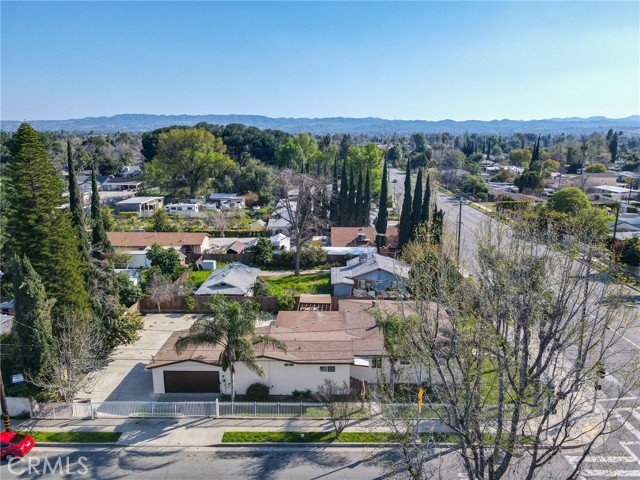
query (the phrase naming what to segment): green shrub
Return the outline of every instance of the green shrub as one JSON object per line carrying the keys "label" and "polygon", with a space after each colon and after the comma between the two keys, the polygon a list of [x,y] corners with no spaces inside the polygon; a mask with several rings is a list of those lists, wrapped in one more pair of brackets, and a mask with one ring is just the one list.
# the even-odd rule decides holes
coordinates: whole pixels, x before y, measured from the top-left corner
{"label": "green shrub", "polygon": [[637,207],[632,205],[629,205],[627,208],[627,213],[637,213]]}
{"label": "green shrub", "polygon": [[290,295],[286,294],[282,294],[277,296],[277,308],[279,311],[286,310],[293,310],[295,306],[295,299]]}
{"label": "green shrub", "polygon": [[257,382],[252,384],[247,388],[245,398],[247,401],[262,402],[267,400],[268,398],[270,387],[263,383]]}
{"label": "green shrub", "polygon": [[185,303],[185,307],[188,312],[192,312],[196,305],[196,301],[194,297],[192,296],[186,296],[184,301]]}
{"label": "green shrub", "polygon": [[291,397],[296,400],[308,400],[312,398],[312,394],[311,390],[307,389],[305,390],[295,390],[291,393]]}

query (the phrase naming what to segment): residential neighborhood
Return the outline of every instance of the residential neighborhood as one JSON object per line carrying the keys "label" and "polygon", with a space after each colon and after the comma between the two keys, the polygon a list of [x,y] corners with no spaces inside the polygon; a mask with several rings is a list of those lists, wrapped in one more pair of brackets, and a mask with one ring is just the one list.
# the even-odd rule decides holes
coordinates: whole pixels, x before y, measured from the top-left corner
{"label": "residential neighborhood", "polygon": [[640,478],[640,6],[633,2],[209,2],[1,2],[0,259],[0,478],[207,479],[615,480]]}

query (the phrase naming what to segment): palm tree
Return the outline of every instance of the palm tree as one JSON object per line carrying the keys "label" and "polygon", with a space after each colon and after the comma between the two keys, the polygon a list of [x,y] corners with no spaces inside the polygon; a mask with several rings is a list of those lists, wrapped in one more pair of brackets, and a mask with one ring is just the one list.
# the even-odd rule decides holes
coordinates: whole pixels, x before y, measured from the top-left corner
{"label": "palm tree", "polygon": [[256,322],[260,312],[258,304],[250,301],[239,302],[225,299],[222,295],[214,295],[208,304],[209,314],[195,321],[189,330],[188,336],[180,338],[176,343],[175,350],[179,354],[190,347],[211,346],[220,345],[223,349],[218,359],[223,371],[230,370],[231,401],[235,401],[235,362],[242,362],[245,366],[258,375],[263,377],[264,373],[257,360],[255,346],[266,346],[286,352],[286,344],[268,335],[259,335],[255,333]]}

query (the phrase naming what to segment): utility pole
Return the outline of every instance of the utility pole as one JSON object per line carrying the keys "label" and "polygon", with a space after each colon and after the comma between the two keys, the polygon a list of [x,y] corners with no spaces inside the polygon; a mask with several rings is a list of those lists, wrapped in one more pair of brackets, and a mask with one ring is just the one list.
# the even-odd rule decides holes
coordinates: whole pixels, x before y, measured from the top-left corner
{"label": "utility pole", "polygon": [[458,265],[459,263],[460,256],[461,236],[462,214],[463,197],[460,194],[459,201],[459,215],[458,219],[457,240],[457,251],[456,258]]}
{"label": "utility pole", "polygon": [[2,417],[4,425],[4,430],[8,432],[12,432],[11,425],[8,410],[3,380],[1,370],[0,372],[0,401],[2,413]]}

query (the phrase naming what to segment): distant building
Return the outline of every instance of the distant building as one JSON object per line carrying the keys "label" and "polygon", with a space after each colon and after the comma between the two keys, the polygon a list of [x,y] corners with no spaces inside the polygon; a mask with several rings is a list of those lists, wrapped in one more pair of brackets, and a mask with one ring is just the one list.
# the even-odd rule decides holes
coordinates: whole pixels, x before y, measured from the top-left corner
{"label": "distant building", "polygon": [[200,210],[201,205],[196,203],[179,203],[175,204],[169,204],[164,207],[167,214],[172,215],[177,215],[183,218],[195,217],[199,216]]}
{"label": "distant building", "polygon": [[163,207],[163,197],[131,197],[116,203],[115,205],[118,213],[129,212],[135,212],[142,216],[150,216],[154,211]]}
{"label": "distant building", "polygon": [[206,252],[209,248],[209,238],[208,234],[200,232],[107,232],[108,238],[116,253],[125,252],[132,250],[143,250],[157,243],[164,247],[178,247],[179,251],[185,254],[190,253],[201,254]]}
{"label": "distant building", "polygon": [[208,199],[208,202],[217,208],[223,210],[237,210],[245,208],[245,201],[244,196],[241,196],[236,193],[211,193]]}
{"label": "distant building", "polygon": [[128,191],[137,192],[141,187],[144,182],[127,177],[109,177],[102,185],[102,190],[107,191]]}
{"label": "distant building", "polygon": [[[375,227],[331,227],[331,247],[357,247],[376,246],[376,237],[377,235]],[[398,231],[397,227],[389,227],[386,232],[387,242],[387,246],[390,251],[396,251],[398,244]]]}
{"label": "distant building", "polygon": [[142,171],[140,166],[136,165],[129,165],[124,167],[123,167],[121,171],[120,172],[120,176],[123,177],[136,177],[142,174]]}

